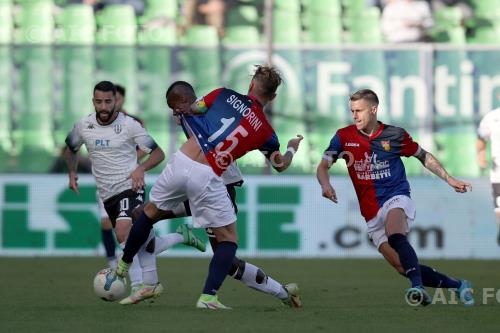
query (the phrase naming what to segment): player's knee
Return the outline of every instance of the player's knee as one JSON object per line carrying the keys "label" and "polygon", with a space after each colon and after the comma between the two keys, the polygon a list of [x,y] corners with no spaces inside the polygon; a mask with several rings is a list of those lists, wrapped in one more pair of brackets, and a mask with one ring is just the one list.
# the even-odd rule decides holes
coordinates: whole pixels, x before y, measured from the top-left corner
{"label": "player's knee", "polygon": [[262,284],[267,281],[267,276],[264,271],[259,268],[257,271],[256,276],[256,283],[258,284]]}
{"label": "player's knee", "polygon": [[143,204],[133,210],[132,213],[132,218],[134,221],[138,219],[141,214],[144,210],[145,204]]}
{"label": "player's knee", "polygon": [[228,273],[230,276],[237,280],[241,280],[242,277],[245,270],[245,261],[242,260],[236,257],[234,257],[231,267]]}

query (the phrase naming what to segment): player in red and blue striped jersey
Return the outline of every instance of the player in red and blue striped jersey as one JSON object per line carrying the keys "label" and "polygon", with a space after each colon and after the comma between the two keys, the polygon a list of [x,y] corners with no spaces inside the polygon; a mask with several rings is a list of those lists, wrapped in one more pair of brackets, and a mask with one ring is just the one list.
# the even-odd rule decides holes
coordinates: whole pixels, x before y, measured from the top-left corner
{"label": "player in red and blue striped jersey", "polygon": [[354,124],[338,130],[332,139],[317,169],[317,177],[322,189],[322,195],[336,203],[337,195],[330,182],[328,170],[340,157],[346,161],[349,174],[357,195],[362,216],[366,219],[370,239],[387,261],[400,273],[410,279],[412,287],[407,291],[407,298],[425,305],[430,304],[430,298],[423,287],[427,286],[435,288],[455,288],[462,302],[466,305],[473,305],[474,301],[468,281],[451,278],[427,266],[419,264],[417,256],[406,236],[415,217],[415,206],[410,196],[410,188],[401,156],[418,158],[426,168],[447,182],[456,192],[463,193],[472,187],[469,184],[451,177],[436,158],[417,144],[403,128],[387,125],[377,120],[378,98],[373,91],[366,89],[355,92],[350,98],[350,105]]}
{"label": "player in red and blue striped jersey", "polygon": [[174,105],[173,112],[182,116],[183,123],[189,132],[189,138],[173,156],[155,183],[150,193],[150,199],[143,212],[132,227],[122,258],[118,264],[117,275],[121,277],[125,274],[134,255],[144,243],[150,230],[157,219],[183,202],[189,200],[194,226],[198,228],[211,228],[216,237],[218,244],[214,251],[204,289],[196,305],[200,308],[217,309],[227,309],[217,298],[217,293],[231,267],[237,248],[236,216],[226,188],[220,176],[232,162],[252,150],[258,149],[262,151],[277,171],[281,172],[289,167],[302,138],[300,135],[288,142],[288,148],[285,154],[280,153],[280,144],[274,131],[263,111],[264,106],[275,98],[277,89],[281,82],[281,77],[273,67],[258,66],[250,84],[248,95],[242,95],[232,90],[223,88],[215,91],[195,103],[191,103],[190,99],[175,91],[166,91],[169,98],[169,105]]}

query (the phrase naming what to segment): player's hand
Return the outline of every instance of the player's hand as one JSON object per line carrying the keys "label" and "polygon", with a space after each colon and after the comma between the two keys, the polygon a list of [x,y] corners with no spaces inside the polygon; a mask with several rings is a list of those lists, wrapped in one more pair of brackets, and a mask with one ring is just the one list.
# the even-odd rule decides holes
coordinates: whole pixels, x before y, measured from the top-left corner
{"label": "player's hand", "polygon": [[322,196],[334,202],[334,203],[338,203],[338,201],[335,190],[334,191],[333,187],[329,184],[325,185],[322,185]]}
{"label": "player's hand", "polygon": [[79,195],[79,189],[77,179],[78,181],[78,175],[75,173],[77,172],[70,172],[69,177],[69,188],[78,195]]}
{"label": "player's hand", "polygon": [[143,167],[142,166],[138,166],[130,175],[129,177],[132,181],[132,189],[133,191],[137,191],[145,186],[144,175],[145,172]]}
{"label": "player's hand", "polygon": [[464,182],[456,179],[450,176],[449,178],[448,176],[447,182],[456,192],[460,193],[464,193],[468,191],[472,191],[472,185],[469,183]]}
{"label": "player's hand", "polygon": [[303,140],[303,136],[299,134],[298,133],[297,138],[295,138],[288,141],[287,147],[291,147],[296,151],[297,151],[301,141]]}

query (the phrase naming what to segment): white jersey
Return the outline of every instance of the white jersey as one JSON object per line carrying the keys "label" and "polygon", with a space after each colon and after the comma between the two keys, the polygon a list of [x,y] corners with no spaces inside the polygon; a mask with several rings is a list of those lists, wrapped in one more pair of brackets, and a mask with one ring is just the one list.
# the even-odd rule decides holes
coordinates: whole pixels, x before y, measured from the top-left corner
{"label": "white jersey", "polygon": [[228,185],[238,183],[243,181],[243,177],[241,172],[239,168],[236,163],[236,162],[231,163],[228,168],[222,173],[221,177],[225,185]]}
{"label": "white jersey", "polygon": [[500,107],[491,111],[484,116],[480,123],[478,130],[478,137],[486,141],[489,140],[491,141],[491,149],[492,167],[490,173],[490,178],[492,183],[500,183]]}
{"label": "white jersey", "polygon": [[100,125],[96,119],[96,113],[93,113],[77,122],[74,127],[68,135],[66,143],[71,150],[76,152],[84,143],[87,148],[92,165],[92,172],[95,178],[98,192],[103,201],[115,195],[132,188],[132,181],[129,177],[130,173],[138,166],[136,146],[148,154],[158,146],[152,138],[137,120],[120,112],[117,117],[112,123],[105,126]]}

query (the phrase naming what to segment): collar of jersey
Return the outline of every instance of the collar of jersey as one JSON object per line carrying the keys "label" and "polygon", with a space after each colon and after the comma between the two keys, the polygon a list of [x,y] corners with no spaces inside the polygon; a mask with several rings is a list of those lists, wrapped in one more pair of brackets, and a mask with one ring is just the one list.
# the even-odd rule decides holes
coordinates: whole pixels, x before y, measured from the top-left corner
{"label": "collar of jersey", "polygon": [[111,122],[105,125],[101,124],[99,121],[97,117],[97,113],[94,113],[94,115],[97,125],[104,127],[112,125],[120,116],[120,113],[123,113],[119,111],[118,110],[116,118]]}
{"label": "collar of jersey", "polygon": [[356,130],[358,133],[360,135],[365,138],[369,140],[373,140],[374,139],[380,135],[384,128],[384,124],[380,121],[377,122],[380,124],[379,128],[375,133],[370,136],[369,136],[361,131],[356,129]]}

